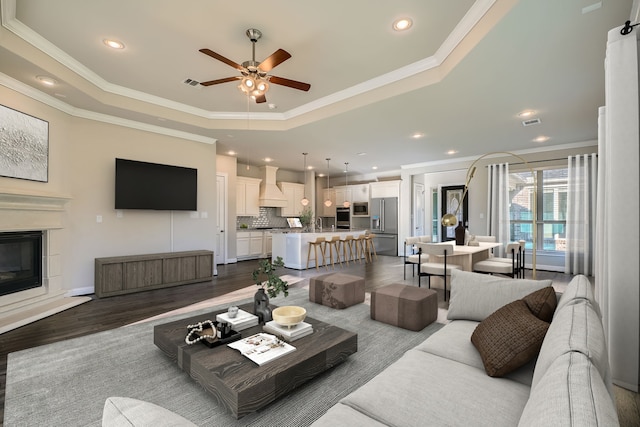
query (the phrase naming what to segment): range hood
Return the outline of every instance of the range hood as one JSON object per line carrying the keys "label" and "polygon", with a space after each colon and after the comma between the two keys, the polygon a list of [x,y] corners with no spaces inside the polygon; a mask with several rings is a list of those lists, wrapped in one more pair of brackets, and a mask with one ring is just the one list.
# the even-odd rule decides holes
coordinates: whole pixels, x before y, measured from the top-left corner
{"label": "range hood", "polygon": [[262,176],[262,180],[260,184],[259,201],[259,207],[287,207],[288,203],[284,195],[280,189],[276,184],[276,173],[278,168],[273,166],[261,166]]}

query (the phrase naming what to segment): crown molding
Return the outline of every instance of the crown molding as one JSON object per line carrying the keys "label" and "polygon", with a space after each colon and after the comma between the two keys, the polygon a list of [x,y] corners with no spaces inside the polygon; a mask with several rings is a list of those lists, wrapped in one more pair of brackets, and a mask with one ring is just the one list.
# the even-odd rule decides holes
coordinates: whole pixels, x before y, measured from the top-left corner
{"label": "crown molding", "polygon": [[14,79],[0,72],[0,85],[4,86],[21,94],[65,113],[71,116],[93,120],[144,131],[178,138],[208,144],[215,144],[217,139],[149,124],[90,111],[83,109],[76,108],[32,87]]}

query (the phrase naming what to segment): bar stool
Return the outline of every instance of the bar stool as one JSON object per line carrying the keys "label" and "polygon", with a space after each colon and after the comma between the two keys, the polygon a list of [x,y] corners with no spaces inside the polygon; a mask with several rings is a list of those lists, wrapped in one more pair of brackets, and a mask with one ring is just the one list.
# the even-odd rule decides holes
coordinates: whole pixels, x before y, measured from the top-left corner
{"label": "bar stool", "polygon": [[363,234],[355,238],[354,237],[354,242],[356,249],[356,255],[357,259],[361,261],[364,256],[364,258],[365,262],[369,262],[369,260],[366,249],[365,242],[365,235]]}
{"label": "bar stool", "polygon": [[365,249],[371,262],[373,261],[373,257],[374,255],[377,261],[377,255],[375,247],[373,240],[375,238],[375,234],[368,233],[365,233],[365,237],[364,241],[365,245]]}
{"label": "bar stool", "polygon": [[343,261],[344,259],[348,266],[350,260],[355,262],[354,245],[354,239],[353,235],[347,235],[344,239],[340,239],[339,242],[341,245],[343,256]]}
{"label": "bar stool", "polygon": [[[315,241],[309,242],[308,253],[307,263],[306,267],[308,270],[309,265],[311,250],[312,246],[314,249],[314,253],[315,267],[317,271],[318,269],[319,261],[317,251],[319,246],[321,251],[323,264],[325,257],[325,248],[324,246],[326,241],[324,237],[317,237]],[[327,267],[325,263],[325,268]]]}
{"label": "bar stool", "polygon": [[[334,259],[333,254],[335,249],[336,260],[342,265],[338,248],[338,243],[340,239],[340,235],[335,235],[330,239],[326,240],[325,249],[325,257],[326,255],[326,246],[329,250],[329,255],[331,262],[333,268],[334,266]],[[325,267],[327,264],[325,261]]]}

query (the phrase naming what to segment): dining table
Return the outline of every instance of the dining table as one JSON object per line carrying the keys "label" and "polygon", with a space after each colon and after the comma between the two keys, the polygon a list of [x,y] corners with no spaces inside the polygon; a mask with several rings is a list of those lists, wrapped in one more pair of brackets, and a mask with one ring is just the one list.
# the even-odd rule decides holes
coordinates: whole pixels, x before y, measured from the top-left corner
{"label": "dining table", "polygon": [[[503,245],[499,242],[478,242],[478,246],[458,245],[453,241],[447,241],[439,243],[433,243],[443,245],[447,244],[455,246],[453,254],[447,254],[447,265],[459,265],[463,271],[473,271],[473,266],[476,262],[484,260],[490,257],[492,249]],[[444,263],[444,256],[433,255],[429,255],[423,262],[431,262]],[[442,278],[433,276],[431,284],[442,284]],[[426,243],[416,243],[415,246],[418,247]]]}

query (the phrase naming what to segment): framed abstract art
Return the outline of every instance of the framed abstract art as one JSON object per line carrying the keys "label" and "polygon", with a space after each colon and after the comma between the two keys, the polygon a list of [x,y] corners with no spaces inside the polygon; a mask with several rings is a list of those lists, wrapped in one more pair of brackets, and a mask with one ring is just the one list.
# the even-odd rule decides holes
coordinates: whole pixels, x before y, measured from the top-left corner
{"label": "framed abstract art", "polygon": [[48,154],[49,150],[48,131],[48,122],[7,107],[0,105],[0,176],[44,182],[48,182]]}

